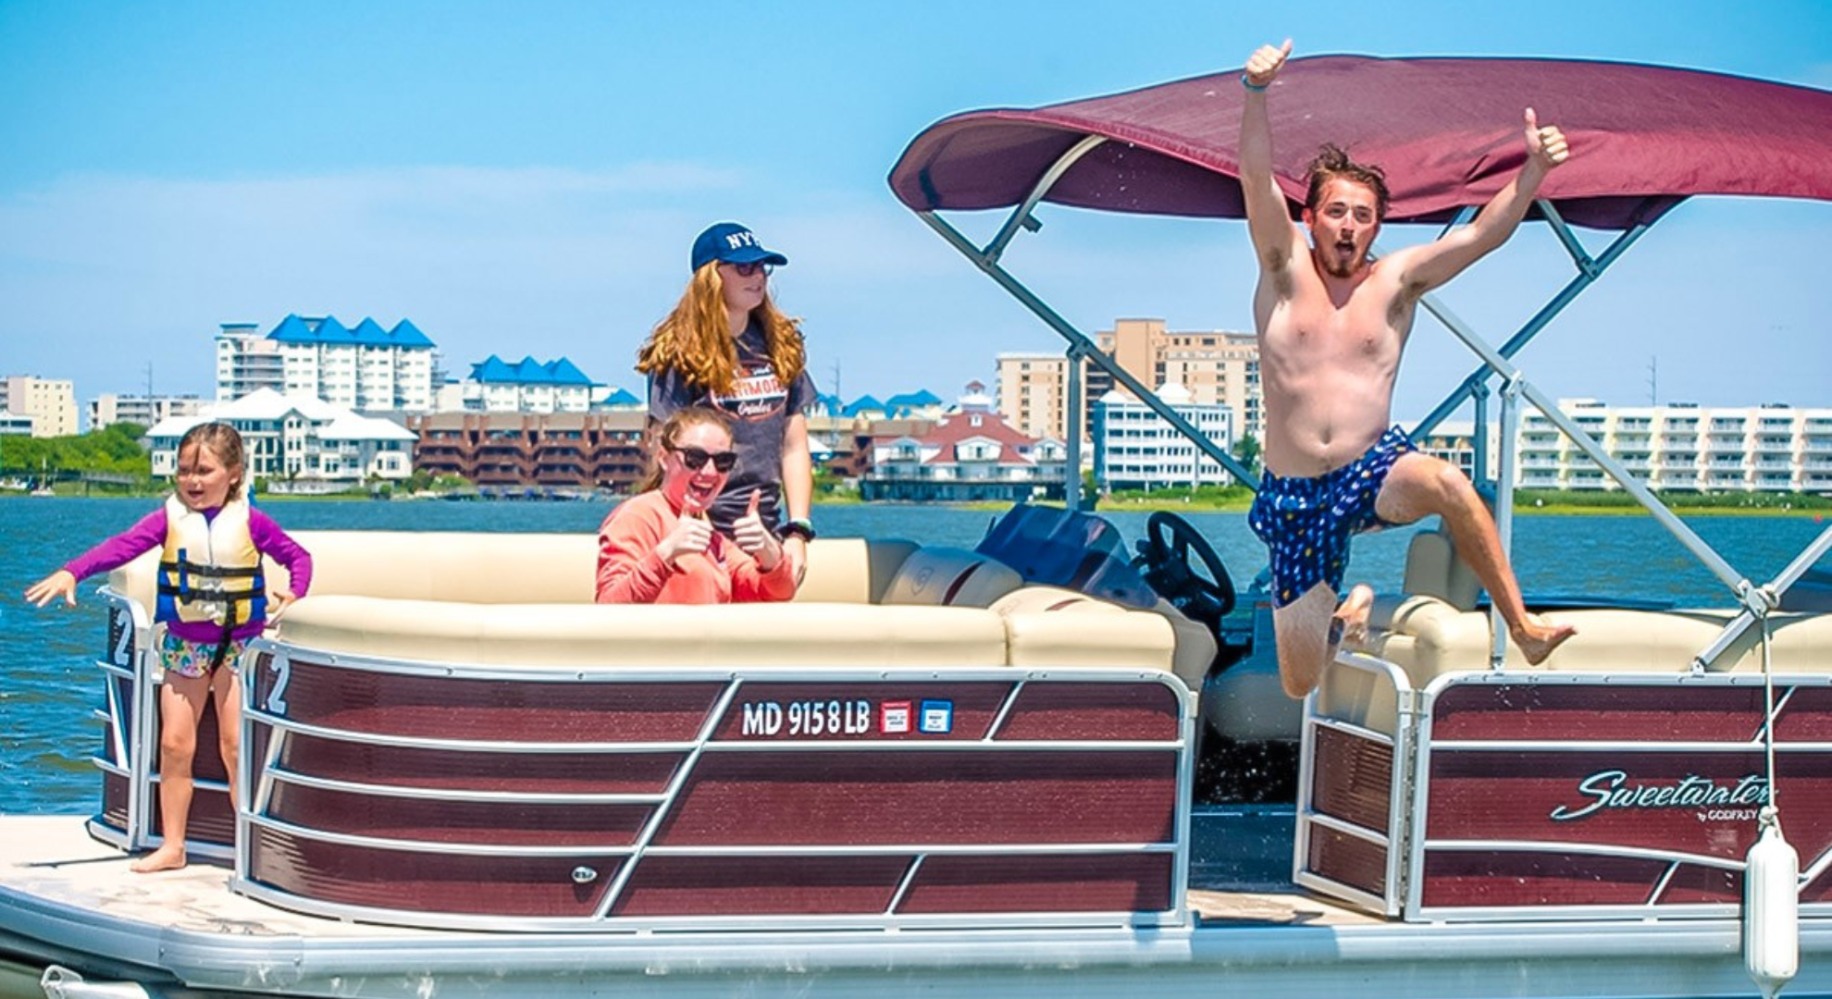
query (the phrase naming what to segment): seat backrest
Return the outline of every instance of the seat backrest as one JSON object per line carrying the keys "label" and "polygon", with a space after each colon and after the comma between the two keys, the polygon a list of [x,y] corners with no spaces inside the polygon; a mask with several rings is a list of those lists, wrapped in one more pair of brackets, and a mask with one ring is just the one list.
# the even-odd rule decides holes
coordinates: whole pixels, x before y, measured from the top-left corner
{"label": "seat backrest", "polygon": [[1405,594],[1433,596],[1459,610],[1475,609],[1481,590],[1481,585],[1473,570],[1457,556],[1451,537],[1440,528],[1420,531],[1413,536],[1408,549],[1402,588]]}
{"label": "seat backrest", "polygon": [[899,567],[880,601],[885,604],[990,607],[994,601],[1020,587],[1024,581],[1017,571],[988,556],[958,548],[922,547],[910,554]]}
{"label": "seat backrest", "polygon": [[820,538],[809,545],[807,571],[794,598],[798,603],[838,603],[875,604],[881,602],[900,566],[918,546],[913,542],[901,539],[867,540],[863,538]]}

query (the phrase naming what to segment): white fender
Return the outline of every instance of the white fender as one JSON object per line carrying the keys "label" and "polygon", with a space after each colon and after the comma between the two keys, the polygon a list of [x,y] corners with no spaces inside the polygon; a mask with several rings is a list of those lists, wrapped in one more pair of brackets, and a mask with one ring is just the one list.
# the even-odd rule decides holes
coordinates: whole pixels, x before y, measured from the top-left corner
{"label": "white fender", "polygon": [[1756,843],[1748,850],[1744,884],[1743,949],[1746,969],[1766,999],[1773,999],[1798,972],[1798,858],[1796,850],[1785,840],[1773,808],[1765,809],[1761,819],[1762,830]]}

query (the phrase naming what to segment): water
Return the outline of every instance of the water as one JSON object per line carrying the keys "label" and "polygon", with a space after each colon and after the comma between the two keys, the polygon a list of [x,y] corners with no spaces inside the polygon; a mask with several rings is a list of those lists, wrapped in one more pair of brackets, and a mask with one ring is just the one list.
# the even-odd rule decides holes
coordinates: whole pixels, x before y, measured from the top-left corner
{"label": "water", "polygon": [[[98,732],[91,718],[101,694],[93,659],[103,645],[105,615],[91,580],[82,587],[78,608],[33,609],[20,598],[23,589],[87,547],[128,526],[156,506],[152,500],[0,497],[0,812],[92,811],[99,786],[89,759]],[[1605,595],[1713,605],[1729,604],[1729,592],[1649,517],[1609,516],[1523,517],[1516,522],[1515,561],[1528,594]],[[289,530],[349,529],[592,532],[607,510],[592,503],[269,502],[262,508]],[[901,537],[927,544],[972,547],[997,515],[993,512],[933,506],[817,506],[812,517],[823,536]],[[1771,578],[1829,524],[1811,518],[1699,517],[1687,521],[1737,569],[1760,582]],[[1187,518],[1211,542],[1242,590],[1264,564],[1263,550],[1240,513],[1192,513]],[[1349,579],[1368,579],[1380,590],[1396,589],[1410,528],[1357,539]],[[1107,514],[1130,543],[1144,535],[1146,513]]]}

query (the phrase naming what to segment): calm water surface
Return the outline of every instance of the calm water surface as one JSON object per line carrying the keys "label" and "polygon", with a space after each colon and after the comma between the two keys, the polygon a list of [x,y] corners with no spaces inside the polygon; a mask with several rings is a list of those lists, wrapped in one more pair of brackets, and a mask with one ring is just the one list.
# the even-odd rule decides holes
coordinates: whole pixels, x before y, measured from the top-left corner
{"label": "calm water surface", "polygon": [[[32,609],[20,596],[24,588],[111,533],[123,530],[157,505],[151,500],[0,497],[0,812],[92,811],[99,785],[89,759],[99,735],[92,713],[100,701],[99,674],[91,663],[103,644],[105,613],[93,594],[97,579],[84,584],[77,609]],[[1652,519],[1640,516],[1521,517],[1516,523],[1515,560],[1528,594],[1629,596],[1691,604],[1729,604],[1729,592]],[[262,508],[289,530],[339,529],[594,532],[607,508],[592,503],[268,502]],[[939,506],[817,506],[812,517],[824,536],[902,537],[928,544],[972,547],[997,514]],[[1828,525],[1813,518],[1699,517],[1687,522],[1738,569],[1759,582],[1771,578]],[[1240,513],[1195,513],[1187,517],[1212,543],[1242,590],[1264,565],[1263,550]],[[1371,581],[1378,590],[1396,589],[1409,529],[1358,539],[1349,577]],[[1106,514],[1131,543],[1143,535],[1147,514]]]}

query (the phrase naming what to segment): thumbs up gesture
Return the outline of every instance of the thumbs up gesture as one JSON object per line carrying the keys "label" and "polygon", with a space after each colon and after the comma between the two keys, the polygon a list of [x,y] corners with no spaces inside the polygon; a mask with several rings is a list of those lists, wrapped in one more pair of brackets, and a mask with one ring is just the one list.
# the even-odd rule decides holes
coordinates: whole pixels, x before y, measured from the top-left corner
{"label": "thumbs up gesture", "polygon": [[766,572],[773,571],[782,558],[783,552],[781,544],[770,530],[763,523],[759,512],[760,490],[753,490],[745,514],[733,522],[733,540],[739,548],[757,560],[760,569]]}
{"label": "thumbs up gesture", "polygon": [[1550,125],[1540,126],[1535,109],[1529,107],[1525,111],[1525,140],[1529,157],[1539,162],[1548,170],[1563,163],[1570,155],[1568,141],[1558,127]]}
{"label": "thumbs up gesture", "polygon": [[656,547],[656,552],[663,561],[672,565],[680,556],[706,552],[710,545],[713,532],[711,525],[702,515],[689,514],[680,517],[671,531]]}

